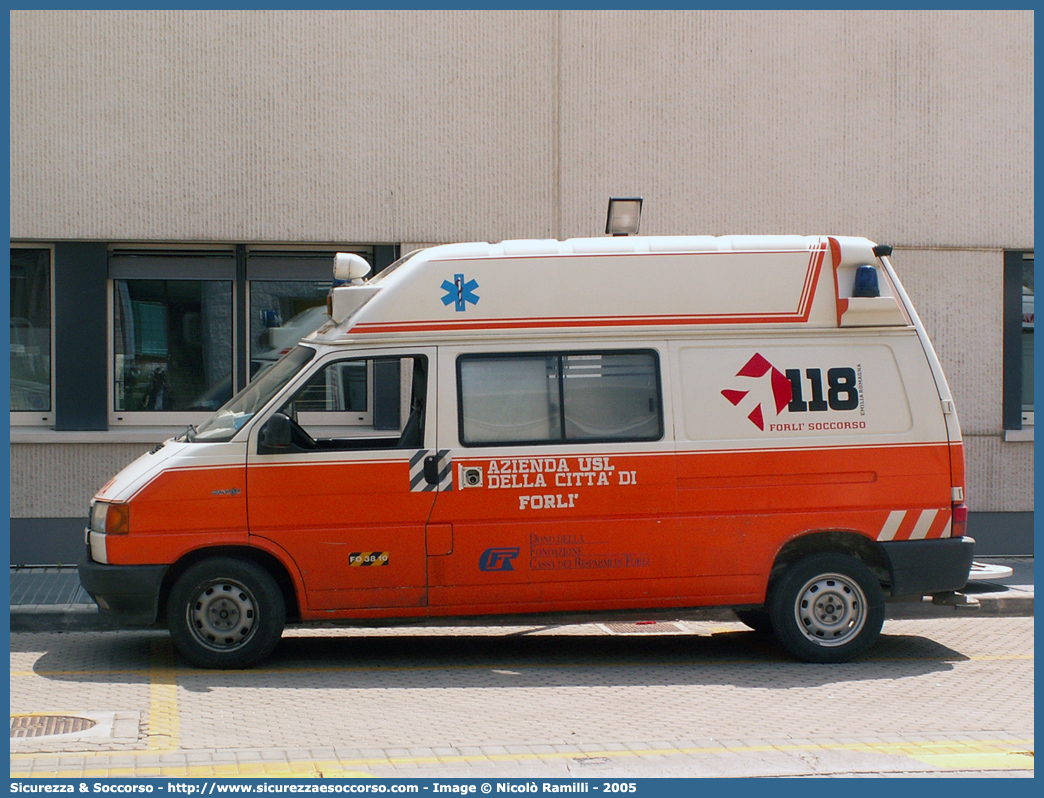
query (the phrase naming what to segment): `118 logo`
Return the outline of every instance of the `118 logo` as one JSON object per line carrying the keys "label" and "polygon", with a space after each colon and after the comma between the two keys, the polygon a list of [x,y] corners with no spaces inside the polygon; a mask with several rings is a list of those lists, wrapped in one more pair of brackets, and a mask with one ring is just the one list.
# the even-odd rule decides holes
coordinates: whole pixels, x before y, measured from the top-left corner
{"label": "118 logo", "polygon": [[[775,410],[775,416],[779,416],[785,409],[791,413],[835,411],[849,411],[860,407],[860,378],[855,369],[850,367],[835,367],[827,370],[825,380],[821,368],[791,369],[779,370],[760,354],[756,352],[737,373],[736,377],[758,379],[767,378],[771,388],[772,398],[771,408]],[[737,406],[750,394],[751,390],[725,389],[720,392],[732,405]],[[759,401],[748,414],[748,419],[761,430],[765,430],[765,411]]]}

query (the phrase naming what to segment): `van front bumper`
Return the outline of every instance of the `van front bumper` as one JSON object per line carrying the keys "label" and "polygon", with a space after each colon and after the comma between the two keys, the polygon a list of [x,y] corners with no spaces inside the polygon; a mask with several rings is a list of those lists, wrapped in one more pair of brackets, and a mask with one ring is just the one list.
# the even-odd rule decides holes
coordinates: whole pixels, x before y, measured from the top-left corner
{"label": "van front bumper", "polygon": [[102,618],[120,626],[151,626],[157,622],[159,596],[162,583],[168,569],[168,565],[139,565],[127,566],[100,564],[85,556],[78,565],[80,581],[86,591],[99,606],[99,613]]}
{"label": "van front bumper", "polygon": [[973,559],[975,539],[963,537],[929,540],[888,542],[880,544],[888,558],[892,578],[891,597],[920,596],[960,590],[966,586]]}

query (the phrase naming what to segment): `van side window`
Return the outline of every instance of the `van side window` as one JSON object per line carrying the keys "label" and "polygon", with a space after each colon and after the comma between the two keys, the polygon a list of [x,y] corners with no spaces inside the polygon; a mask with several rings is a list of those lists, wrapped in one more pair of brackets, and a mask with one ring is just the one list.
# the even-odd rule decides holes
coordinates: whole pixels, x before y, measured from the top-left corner
{"label": "van side window", "polygon": [[554,443],[658,440],[664,434],[658,362],[655,352],[637,352],[462,355],[458,360],[458,380],[460,441],[466,446]]}
{"label": "van side window", "polygon": [[423,444],[424,410],[426,383],[426,357],[349,358],[329,363],[311,377],[279,411],[293,421],[293,449],[297,451],[418,448]]}

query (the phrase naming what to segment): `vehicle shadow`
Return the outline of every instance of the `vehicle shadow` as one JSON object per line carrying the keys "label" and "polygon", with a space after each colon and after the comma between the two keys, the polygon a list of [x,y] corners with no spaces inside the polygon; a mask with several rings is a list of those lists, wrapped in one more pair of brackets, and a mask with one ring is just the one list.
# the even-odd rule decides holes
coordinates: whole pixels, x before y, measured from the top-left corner
{"label": "vehicle shadow", "polygon": [[[895,679],[947,672],[969,657],[930,639],[914,635],[884,634],[865,657],[839,665],[816,665],[796,662],[772,641],[753,631],[716,631],[710,634],[647,634],[620,636],[530,632],[505,634],[431,634],[424,631],[388,636],[324,630],[319,634],[287,634],[270,658],[254,669],[232,671],[194,669],[171,652],[169,638],[161,631],[53,635],[33,664],[34,674],[54,681],[92,683],[135,683],[166,680],[195,693],[215,688],[342,689],[359,690],[528,687],[729,686],[774,690],[868,680]],[[12,638],[12,653],[31,643]]]}

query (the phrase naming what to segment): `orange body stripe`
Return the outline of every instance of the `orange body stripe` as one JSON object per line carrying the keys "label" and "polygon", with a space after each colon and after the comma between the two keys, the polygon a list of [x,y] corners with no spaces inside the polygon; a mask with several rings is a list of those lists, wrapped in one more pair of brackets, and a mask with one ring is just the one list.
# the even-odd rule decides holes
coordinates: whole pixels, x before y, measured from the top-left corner
{"label": "orange body stripe", "polygon": [[[217,545],[248,545],[262,547],[284,562],[295,584],[304,619],[441,615],[754,603],[762,602],[773,561],[785,543],[809,532],[847,530],[876,541],[895,511],[904,515],[893,540],[908,540],[926,510],[935,515],[925,538],[941,537],[949,520],[951,446],[946,444],[677,452],[602,455],[599,462],[573,455],[468,458],[467,450],[456,450],[454,464],[483,467],[485,487],[435,492],[410,492],[408,458],[355,460],[163,470],[131,499],[131,535],[109,537],[110,563],[171,563],[190,551]],[[387,551],[387,567],[349,568],[351,553]],[[483,554],[495,546],[507,551],[494,567],[484,571]],[[546,462],[522,467],[517,462],[539,459]],[[439,540],[427,540],[429,524]]]}

